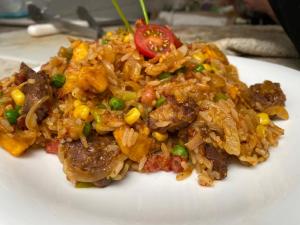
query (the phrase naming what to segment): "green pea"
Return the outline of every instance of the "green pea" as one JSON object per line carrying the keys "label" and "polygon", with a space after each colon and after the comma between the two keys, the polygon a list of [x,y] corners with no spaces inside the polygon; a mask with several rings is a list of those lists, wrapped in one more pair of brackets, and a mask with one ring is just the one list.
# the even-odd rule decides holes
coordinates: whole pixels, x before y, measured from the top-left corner
{"label": "green pea", "polygon": [[156,107],[160,107],[162,105],[166,102],[166,99],[162,96],[156,101],[155,105]]}
{"label": "green pea", "polygon": [[188,158],[188,152],[186,148],[182,145],[175,145],[172,150],[172,152],[171,150],[172,155],[179,156],[184,158]]}
{"label": "green pea", "polygon": [[20,115],[18,111],[20,110],[18,109],[8,109],[10,110],[6,110],[4,114],[6,119],[8,120],[11,125],[13,125],[17,123],[17,120]]}
{"label": "green pea", "polygon": [[51,85],[57,88],[61,88],[65,83],[66,79],[64,75],[62,74],[57,74],[53,76],[51,80]]}
{"label": "green pea", "polygon": [[198,64],[198,65],[194,67],[194,72],[202,72],[204,70],[204,66],[202,64]]}
{"label": "green pea", "polygon": [[124,109],[125,105],[125,102],[121,99],[116,97],[112,97],[109,101],[109,104],[112,110],[120,110]]}
{"label": "green pea", "polygon": [[106,39],[102,39],[101,44],[104,45],[108,44],[109,42],[110,41]]}
{"label": "green pea", "polygon": [[221,100],[227,100],[228,98],[228,96],[226,94],[222,93],[217,93],[214,97],[214,101],[217,102]]}
{"label": "green pea", "polygon": [[168,79],[172,77],[172,74],[168,72],[164,72],[162,73],[158,76],[159,81],[160,80],[163,80]]}
{"label": "green pea", "polygon": [[92,128],[92,127],[91,123],[85,123],[83,130],[83,134],[87,137],[90,135]]}

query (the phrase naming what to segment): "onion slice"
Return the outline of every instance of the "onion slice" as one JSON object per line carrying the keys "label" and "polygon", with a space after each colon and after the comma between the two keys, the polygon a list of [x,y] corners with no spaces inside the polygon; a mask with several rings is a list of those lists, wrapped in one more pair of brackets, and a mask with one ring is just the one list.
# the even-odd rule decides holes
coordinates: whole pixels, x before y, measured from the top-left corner
{"label": "onion slice", "polygon": [[35,113],[36,110],[45,102],[49,99],[49,96],[45,96],[33,104],[29,111],[28,112],[25,119],[25,123],[26,127],[30,130],[35,130],[37,127],[37,117]]}

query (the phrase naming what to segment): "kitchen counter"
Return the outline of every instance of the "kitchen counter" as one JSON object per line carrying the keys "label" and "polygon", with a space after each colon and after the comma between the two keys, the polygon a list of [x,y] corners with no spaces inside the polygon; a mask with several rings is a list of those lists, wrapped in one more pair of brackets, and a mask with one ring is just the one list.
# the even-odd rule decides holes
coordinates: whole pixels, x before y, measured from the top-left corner
{"label": "kitchen counter", "polygon": [[[52,56],[56,54],[60,46],[64,46],[68,45],[68,36],[62,34],[37,38],[30,37],[24,28],[18,28],[0,27],[0,76],[8,75],[17,70],[20,62],[23,61],[31,66],[37,66],[44,63]],[[266,27],[258,26],[250,26],[245,25],[241,26],[235,26],[213,27],[206,26],[188,27],[175,27],[174,30],[181,39],[189,42],[194,40],[213,41],[224,38],[237,37],[251,37],[260,39],[261,38],[271,38],[276,35],[286,41],[287,37],[282,29],[278,26],[269,27],[269,32],[265,32]],[[268,61],[290,67],[295,69],[300,70],[300,58],[285,58],[251,57],[252,58],[256,58],[260,60]]]}

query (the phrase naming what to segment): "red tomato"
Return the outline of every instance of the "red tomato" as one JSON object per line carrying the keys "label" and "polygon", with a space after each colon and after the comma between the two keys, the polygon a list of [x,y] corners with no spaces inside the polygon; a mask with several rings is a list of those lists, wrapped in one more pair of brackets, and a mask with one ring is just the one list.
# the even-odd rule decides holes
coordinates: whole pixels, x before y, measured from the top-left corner
{"label": "red tomato", "polygon": [[55,140],[48,142],[45,147],[47,153],[57,154],[58,152],[59,142],[58,140]]}
{"label": "red tomato", "polygon": [[143,168],[144,172],[148,173],[161,171],[165,171],[167,172],[172,171],[176,173],[179,173],[183,171],[181,164],[182,161],[184,161],[186,160],[178,156],[167,156],[162,153],[157,153],[159,154],[154,154],[148,157],[148,158]]}
{"label": "red tomato", "polygon": [[185,160],[184,159],[178,156],[172,156],[171,159],[171,170],[175,172],[176,173],[182,172],[183,170],[182,165],[181,167],[181,162]]}
{"label": "red tomato", "polygon": [[134,38],[135,43],[138,50],[141,54],[149,58],[153,58],[156,54],[160,53],[164,53],[170,50],[170,47],[172,44],[176,46],[174,47],[179,47],[183,44],[180,41],[168,27],[160,25],[152,24],[147,25],[142,22],[138,21],[140,22],[137,22]]}

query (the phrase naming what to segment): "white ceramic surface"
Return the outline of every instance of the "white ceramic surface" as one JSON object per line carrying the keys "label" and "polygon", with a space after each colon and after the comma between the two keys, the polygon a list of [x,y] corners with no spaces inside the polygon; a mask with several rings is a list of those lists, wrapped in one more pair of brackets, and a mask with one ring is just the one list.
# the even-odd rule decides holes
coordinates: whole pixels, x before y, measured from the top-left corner
{"label": "white ceramic surface", "polygon": [[248,225],[280,225],[284,224],[295,225],[300,224],[299,204],[300,200],[300,153],[298,141],[300,137],[300,106],[299,102],[300,94],[300,72],[273,64],[230,56],[230,62],[238,67],[241,79],[249,85],[267,79],[280,83],[287,96],[287,108],[290,114],[290,121],[277,123],[286,130],[285,136],[281,139],[278,147],[271,150],[271,155],[268,161],[254,168],[250,168],[234,165],[229,168],[228,176],[224,181],[216,182],[214,188],[201,188],[197,183],[195,175],[181,182],[176,182],[174,174],[164,172],[150,175],[131,173],[124,181],[103,189],[75,189],[66,180],[60,163],[55,155],[50,155],[40,150],[34,150],[20,158],[14,158],[4,151],[0,151],[0,225],[94,225],[98,224],[105,225],[149,225],[155,224],[178,225],[235,225],[239,224]]}

